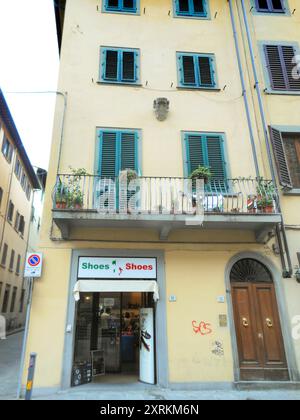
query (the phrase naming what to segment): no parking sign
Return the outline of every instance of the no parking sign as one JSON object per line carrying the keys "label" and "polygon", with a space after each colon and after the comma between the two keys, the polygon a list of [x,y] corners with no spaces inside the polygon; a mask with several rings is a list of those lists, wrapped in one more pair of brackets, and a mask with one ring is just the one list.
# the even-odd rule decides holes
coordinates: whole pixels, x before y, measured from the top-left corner
{"label": "no parking sign", "polygon": [[40,253],[27,253],[26,260],[25,268],[24,277],[34,277],[36,278],[41,277],[42,269],[42,254]]}

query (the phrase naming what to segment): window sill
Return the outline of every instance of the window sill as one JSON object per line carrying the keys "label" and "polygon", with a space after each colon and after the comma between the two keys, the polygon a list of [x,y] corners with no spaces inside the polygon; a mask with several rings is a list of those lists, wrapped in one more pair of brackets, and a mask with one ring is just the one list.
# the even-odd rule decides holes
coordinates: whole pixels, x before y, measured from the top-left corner
{"label": "window sill", "polygon": [[283,195],[288,196],[300,196],[300,188],[294,188],[290,190],[285,190],[283,191]]}
{"label": "window sill", "polygon": [[0,267],[4,269],[6,269],[6,265],[0,264]]}
{"label": "window sill", "polygon": [[293,96],[300,96],[300,91],[287,91],[273,90],[269,88],[266,88],[264,91],[265,94],[270,95],[276,95]]}
{"label": "window sill", "polygon": [[181,86],[177,86],[178,91],[179,90],[196,91],[214,92],[221,92],[221,89],[219,88],[215,88],[199,87],[195,87]]}
{"label": "window sill", "polygon": [[117,86],[121,86],[137,88],[143,87],[143,85],[139,83],[135,83],[117,82],[108,82],[100,80],[100,81],[97,82],[97,84],[102,85]]}
{"label": "window sill", "polygon": [[179,19],[186,19],[203,20],[211,20],[211,17],[207,15],[208,16],[201,16],[185,15],[179,15],[175,14],[174,17],[174,18]]}
{"label": "window sill", "polygon": [[276,17],[274,16],[281,17],[291,17],[291,15],[290,11],[284,10],[286,11],[279,12],[281,11],[277,12],[263,11],[258,11],[254,9],[253,11],[253,15],[260,16],[265,16]]}
{"label": "window sill", "polygon": [[140,10],[131,11],[119,10],[108,10],[103,8],[102,11],[102,13],[111,14],[125,15],[136,16],[140,16]]}

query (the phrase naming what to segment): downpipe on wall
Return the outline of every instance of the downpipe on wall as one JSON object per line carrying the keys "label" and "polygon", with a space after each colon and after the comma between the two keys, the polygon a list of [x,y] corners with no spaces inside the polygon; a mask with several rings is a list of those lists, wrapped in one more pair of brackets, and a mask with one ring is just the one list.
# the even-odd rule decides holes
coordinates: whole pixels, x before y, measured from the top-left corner
{"label": "downpipe on wall", "polygon": [[[278,191],[278,187],[276,174],[273,162],[271,149],[268,130],[262,97],[260,89],[260,85],[256,66],[254,53],[248,20],[244,0],[241,0],[241,4],[245,28],[246,30],[248,45],[250,53],[252,68],[255,80],[255,88],[258,100],[260,114],[263,127],[264,135],[270,169],[273,183]],[[281,224],[276,229],[276,234],[278,243],[280,250],[283,272],[283,278],[291,278],[293,274],[293,268],[286,233],[284,221],[281,209],[280,198],[278,197],[277,205],[281,216]],[[234,19],[232,5],[232,0],[228,0],[231,7],[231,15]],[[286,265],[285,255],[288,265],[288,269]],[[282,246],[281,233],[283,240],[283,244]]]}

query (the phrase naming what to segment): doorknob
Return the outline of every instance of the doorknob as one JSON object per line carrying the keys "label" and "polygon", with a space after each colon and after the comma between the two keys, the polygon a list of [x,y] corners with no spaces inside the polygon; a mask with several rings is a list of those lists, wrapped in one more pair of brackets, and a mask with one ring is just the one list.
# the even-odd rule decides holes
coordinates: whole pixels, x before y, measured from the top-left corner
{"label": "doorknob", "polygon": [[249,327],[249,323],[247,319],[248,318],[243,317],[245,318],[242,318],[242,323],[245,328]]}
{"label": "doorknob", "polygon": [[270,318],[266,318],[266,323],[268,328],[272,328],[273,327],[273,323],[271,319]]}

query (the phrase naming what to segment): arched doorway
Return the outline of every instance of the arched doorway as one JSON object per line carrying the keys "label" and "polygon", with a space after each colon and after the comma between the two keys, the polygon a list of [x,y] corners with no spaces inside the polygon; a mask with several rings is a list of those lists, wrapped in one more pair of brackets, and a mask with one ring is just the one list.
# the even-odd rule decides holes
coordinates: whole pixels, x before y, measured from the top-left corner
{"label": "arched doorway", "polygon": [[232,293],[232,301],[239,359],[240,380],[245,381],[289,381],[289,374],[285,352],[278,308],[272,274],[266,266],[257,260],[250,258],[243,258],[236,262],[233,266],[230,273],[230,278]]}

